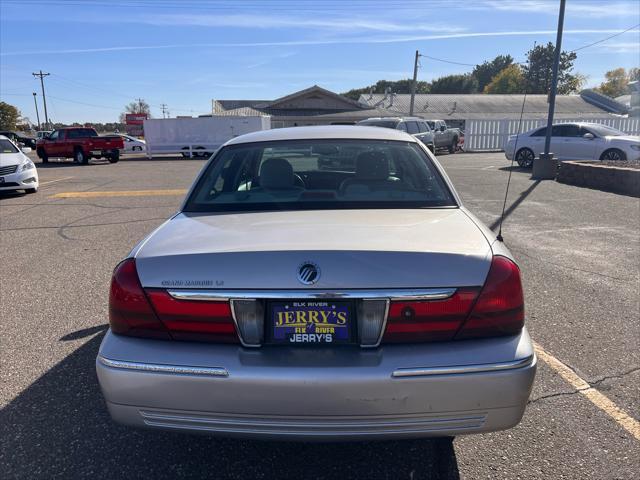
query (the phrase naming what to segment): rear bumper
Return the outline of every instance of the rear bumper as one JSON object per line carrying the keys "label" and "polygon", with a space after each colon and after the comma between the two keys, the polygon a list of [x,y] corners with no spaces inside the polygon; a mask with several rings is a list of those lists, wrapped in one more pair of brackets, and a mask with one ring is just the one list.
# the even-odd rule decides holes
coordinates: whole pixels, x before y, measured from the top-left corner
{"label": "rear bumper", "polygon": [[119,153],[123,152],[123,149],[114,148],[112,149],[106,149],[95,148],[88,150],[88,154],[94,157],[101,157],[113,155],[115,152]]}
{"label": "rear bumper", "polygon": [[134,426],[266,439],[333,440],[381,439],[455,435],[502,430],[516,425],[523,415],[535,375],[536,361],[528,335],[525,331],[516,337],[412,346],[385,346],[374,350],[348,349],[337,350],[306,348],[249,350],[242,347],[134,339],[108,333],[103,342],[97,362],[98,379],[114,421]]}

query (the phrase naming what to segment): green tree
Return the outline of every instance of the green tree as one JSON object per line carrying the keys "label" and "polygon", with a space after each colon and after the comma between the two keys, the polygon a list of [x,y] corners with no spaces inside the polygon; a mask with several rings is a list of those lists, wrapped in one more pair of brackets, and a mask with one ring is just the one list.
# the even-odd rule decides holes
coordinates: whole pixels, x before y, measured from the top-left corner
{"label": "green tree", "polygon": [[478,82],[475,77],[469,74],[464,74],[462,75],[452,75],[444,76],[434,80],[431,84],[429,93],[438,94],[461,94],[474,93],[478,91]]}
{"label": "green tree", "polygon": [[[370,93],[383,94],[389,88],[394,93],[411,93],[411,89],[412,79],[404,79],[396,81],[381,80],[377,81],[376,84],[365,87],[353,89],[341,94],[342,95],[355,100],[359,99],[360,95]],[[429,86],[428,82],[420,81],[416,81],[416,93],[429,93]]]}
{"label": "green tree", "polygon": [[[528,62],[523,68],[523,72],[528,81],[528,85],[527,89],[528,93],[546,94],[550,91],[555,47],[553,43],[550,42],[545,45],[537,45],[527,53]],[[573,68],[573,64],[577,57],[576,52],[568,52],[562,51],[560,55],[557,92],[559,94],[568,94],[579,90],[585,78],[581,75],[572,73]]]}
{"label": "green tree", "polygon": [[14,106],[4,102],[0,102],[0,130],[15,130],[17,124],[20,117],[20,113],[18,109]]}
{"label": "green tree", "polygon": [[638,76],[638,71],[634,72],[632,68],[629,73],[623,68],[621,67],[605,72],[605,80],[596,90],[603,94],[613,98],[626,94],[628,91],[628,84],[631,80],[632,75]]}
{"label": "green tree", "polygon": [[491,94],[506,94],[523,93],[525,89],[525,79],[521,67],[516,64],[511,64],[494,76],[490,83],[485,86],[484,93]]}
{"label": "green tree", "polygon": [[478,83],[478,91],[483,92],[485,88],[493,79],[497,75],[509,66],[513,64],[513,57],[510,55],[499,55],[490,61],[486,61],[481,64],[476,65],[471,73],[476,79]]}

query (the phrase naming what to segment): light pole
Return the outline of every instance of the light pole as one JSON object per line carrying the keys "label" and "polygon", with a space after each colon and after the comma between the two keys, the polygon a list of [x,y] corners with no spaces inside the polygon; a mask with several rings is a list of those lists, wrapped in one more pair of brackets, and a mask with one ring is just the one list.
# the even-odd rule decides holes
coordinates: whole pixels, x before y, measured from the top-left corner
{"label": "light pole", "polygon": [[549,97],[549,106],[544,151],[537,160],[534,159],[532,174],[532,178],[537,179],[555,179],[557,172],[558,163],[550,150],[550,146],[557,88],[559,64],[560,57],[565,9],[566,0],[560,0],[560,4],[557,33],[552,74],[552,80]]}
{"label": "light pole", "polygon": [[41,130],[39,115],[37,103],[37,96],[36,92],[33,92],[33,94],[35,109],[37,118],[38,130]]}
{"label": "light pole", "polygon": [[417,77],[418,63],[420,55],[418,50],[416,50],[415,55],[413,77],[411,88],[410,107],[409,115],[413,117],[414,111],[415,95],[416,91],[417,81]]}

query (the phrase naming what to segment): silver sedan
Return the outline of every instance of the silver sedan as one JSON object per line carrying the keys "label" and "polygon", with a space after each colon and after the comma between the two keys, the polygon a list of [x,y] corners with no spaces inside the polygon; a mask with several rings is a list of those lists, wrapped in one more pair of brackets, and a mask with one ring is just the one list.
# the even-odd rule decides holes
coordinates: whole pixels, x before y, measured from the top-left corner
{"label": "silver sedan", "polygon": [[96,363],[99,382],[113,420],[132,426],[247,437],[313,440],[346,440],[445,436],[501,430],[515,426],[523,416],[536,371],[536,358],[524,322],[524,305],[520,271],[506,247],[464,207],[443,170],[428,149],[407,133],[374,127],[330,126],[270,130],[244,135],[227,142],[205,166],[187,196],[181,210],[136,246],[114,270],[109,297],[110,329],[102,343]]}

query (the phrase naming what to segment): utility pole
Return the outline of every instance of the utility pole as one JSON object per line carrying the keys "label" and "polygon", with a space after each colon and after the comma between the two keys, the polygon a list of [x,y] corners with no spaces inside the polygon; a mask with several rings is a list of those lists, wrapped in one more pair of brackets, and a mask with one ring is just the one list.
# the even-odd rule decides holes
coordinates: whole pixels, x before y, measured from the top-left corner
{"label": "utility pole", "polygon": [[45,123],[45,129],[47,129],[49,125],[49,120],[47,111],[46,98],[43,78],[50,75],[50,73],[44,73],[40,69],[39,73],[33,73],[31,74],[35,77],[39,77],[40,78],[43,100],[44,107]]}
{"label": "utility pole", "polygon": [[558,21],[557,34],[554,56],[554,60],[552,72],[552,81],[549,96],[549,104],[544,151],[538,160],[534,159],[532,175],[533,179],[555,179],[558,165],[557,160],[553,158],[553,153],[550,152],[550,145],[555,107],[557,88],[559,64],[560,58],[566,0],[560,0],[560,5]]}
{"label": "utility pole", "polygon": [[165,103],[161,104],[162,114],[163,114],[163,118],[167,118],[166,117],[165,113],[168,113],[167,106],[168,105],[164,104]]}
{"label": "utility pole", "polygon": [[33,94],[35,109],[37,118],[38,130],[41,130],[39,115],[36,96],[37,96],[36,92],[33,92]]}
{"label": "utility pole", "polygon": [[414,108],[417,78],[418,63],[420,55],[418,50],[416,50],[415,55],[412,86],[411,88],[410,109],[409,116],[413,116],[414,112]]}

